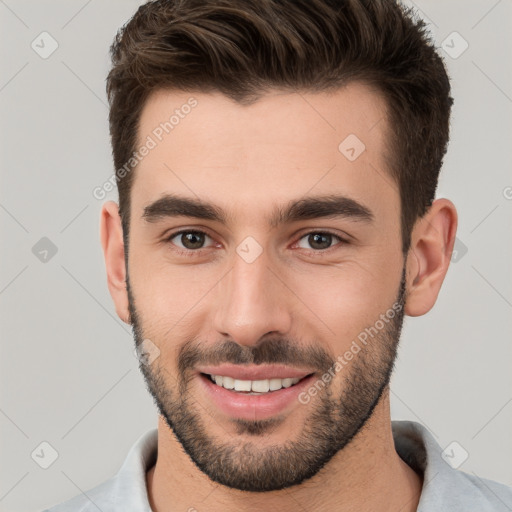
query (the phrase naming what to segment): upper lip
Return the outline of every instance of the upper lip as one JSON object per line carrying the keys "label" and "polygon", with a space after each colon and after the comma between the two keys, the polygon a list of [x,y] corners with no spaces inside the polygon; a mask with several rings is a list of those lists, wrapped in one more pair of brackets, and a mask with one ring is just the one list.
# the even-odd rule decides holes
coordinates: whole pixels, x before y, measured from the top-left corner
{"label": "upper lip", "polygon": [[246,366],[229,364],[223,364],[218,366],[201,366],[196,369],[201,373],[220,376],[227,376],[239,380],[262,380],[276,378],[302,378],[314,372],[282,365],[250,365]]}

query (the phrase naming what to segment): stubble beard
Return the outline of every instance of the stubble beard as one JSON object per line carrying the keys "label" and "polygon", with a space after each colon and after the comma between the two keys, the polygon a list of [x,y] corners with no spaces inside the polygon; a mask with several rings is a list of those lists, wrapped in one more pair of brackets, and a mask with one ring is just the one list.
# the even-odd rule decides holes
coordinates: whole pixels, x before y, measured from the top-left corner
{"label": "stubble beard", "polygon": [[[209,426],[219,421],[209,415],[205,408],[194,402],[189,388],[195,374],[191,370],[198,361],[212,363],[212,358],[216,361],[237,364],[287,363],[292,366],[305,361],[314,361],[319,378],[336,363],[324,350],[314,346],[302,349],[282,338],[265,339],[255,347],[243,347],[232,341],[220,343],[205,353],[200,344],[184,343],[178,358],[178,375],[174,377],[155,360],[151,365],[140,363],[139,367],[159,412],[194,464],[213,481],[234,489],[255,492],[269,492],[297,485],[314,476],[341,450],[348,445],[369,419],[388,385],[394,366],[398,344],[403,323],[405,298],[405,274],[404,270],[394,309],[396,313],[384,326],[324,388],[306,406],[309,413],[299,434],[283,443],[262,446],[257,441],[264,436],[269,436],[287,419],[279,416],[264,420],[232,419],[237,435],[228,434],[221,426],[215,429],[225,435],[225,441],[209,432]],[[140,318],[135,307],[135,301],[127,278],[130,316],[137,348],[146,339]],[[334,396],[332,383],[344,379],[338,396]]]}

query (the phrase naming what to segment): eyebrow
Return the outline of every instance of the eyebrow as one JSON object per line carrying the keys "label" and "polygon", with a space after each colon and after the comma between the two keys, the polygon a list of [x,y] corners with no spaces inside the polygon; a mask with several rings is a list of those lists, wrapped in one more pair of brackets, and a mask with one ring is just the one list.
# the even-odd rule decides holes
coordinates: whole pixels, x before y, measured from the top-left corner
{"label": "eyebrow", "polygon": [[[357,221],[372,222],[375,217],[369,208],[351,198],[341,195],[327,195],[325,196],[312,196],[289,202],[287,207],[276,207],[269,220],[269,227],[274,228],[280,225],[303,220],[322,218],[345,218]],[[171,194],[167,194],[157,200],[144,207],[142,218],[151,223],[157,222],[163,219],[182,216],[218,222],[226,225],[231,218],[221,208],[204,200]]]}

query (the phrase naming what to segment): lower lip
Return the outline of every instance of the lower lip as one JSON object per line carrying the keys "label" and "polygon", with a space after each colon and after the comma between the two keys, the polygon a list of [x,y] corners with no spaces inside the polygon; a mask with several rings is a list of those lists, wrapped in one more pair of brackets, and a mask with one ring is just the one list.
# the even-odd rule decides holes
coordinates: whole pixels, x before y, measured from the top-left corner
{"label": "lower lip", "polygon": [[254,395],[242,393],[227,389],[217,385],[208,377],[203,374],[199,374],[199,380],[207,395],[224,414],[233,418],[249,420],[263,420],[285,412],[294,404],[300,404],[298,397],[314,380],[314,374],[304,378],[296,384],[288,388],[282,388],[278,390],[259,395]]}

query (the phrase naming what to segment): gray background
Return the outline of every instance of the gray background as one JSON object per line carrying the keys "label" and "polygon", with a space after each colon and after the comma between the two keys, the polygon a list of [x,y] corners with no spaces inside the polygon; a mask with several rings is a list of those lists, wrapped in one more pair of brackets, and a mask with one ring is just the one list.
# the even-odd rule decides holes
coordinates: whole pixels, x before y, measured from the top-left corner
{"label": "gray background", "polygon": [[[0,81],[1,176],[0,193],[1,258],[0,273],[1,341],[0,431],[1,435],[0,506],[1,511],[37,511],[82,492],[107,479],[117,471],[132,444],[142,433],[156,425],[156,412],[139,374],[130,329],[117,318],[107,288],[98,231],[101,202],[91,192],[112,175],[104,82],[109,66],[108,49],[116,31],[142,2],[134,0],[60,0],[46,1],[0,0],[1,74]],[[512,117],[511,34],[512,4],[511,0],[451,1],[418,0],[415,4],[427,21],[449,68],[455,101],[451,140],[437,196],[452,198],[460,214],[458,251],[435,308],[423,318],[407,318],[392,386],[392,418],[413,419],[428,427],[443,449],[455,440],[455,458],[470,454],[459,469],[512,485],[512,427],[511,316],[512,301],[511,268],[512,179],[511,166]],[[46,440],[59,454],[49,469],[42,469],[30,455]],[[40,33],[46,30],[58,44],[57,50],[45,60],[31,47],[33,41],[47,51],[52,43]],[[57,249],[56,254],[35,254],[47,247],[46,236]],[[470,45],[460,56],[464,44],[455,31]]]}

